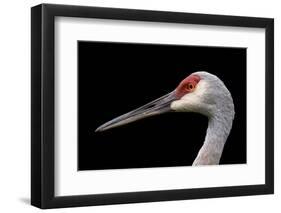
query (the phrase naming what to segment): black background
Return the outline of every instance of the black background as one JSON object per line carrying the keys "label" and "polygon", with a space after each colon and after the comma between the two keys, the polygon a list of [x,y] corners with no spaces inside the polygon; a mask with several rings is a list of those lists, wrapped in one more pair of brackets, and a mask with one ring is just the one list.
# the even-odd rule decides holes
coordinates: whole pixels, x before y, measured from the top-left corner
{"label": "black background", "polygon": [[246,163],[246,48],[228,48],[145,44],[78,41],[78,152],[78,170],[133,168],[179,166],[191,165],[204,141],[208,122],[205,116],[194,113],[170,113],[149,118],[104,132],[94,133],[95,129],[102,124],[116,117],[172,91],[181,80],[193,72],[204,70],[216,75],[223,81],[232,94],[235,107],[235,117],[232,129],[224,148],[220,164],[237,164]]}

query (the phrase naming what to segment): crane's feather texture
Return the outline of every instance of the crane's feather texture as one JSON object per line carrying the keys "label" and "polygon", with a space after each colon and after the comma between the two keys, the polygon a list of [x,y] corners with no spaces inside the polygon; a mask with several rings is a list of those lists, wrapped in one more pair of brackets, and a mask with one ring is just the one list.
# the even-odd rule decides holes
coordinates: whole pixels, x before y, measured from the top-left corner
{"label": "crane's feather texture", "polygon": [[231,130],[234,117],[235,113],[233,101],[231,94],[228,90],[223,82],[216,76],[206,72],[200,72],[192,73],[198,75],[201,79],[193,93],[189,93],[185,95],[179,100],[174,101],[171,105],[171,108],[176,111],[195,112],[205,115],[209,118],[209,122],[205,140],[193,164],[194,165],[214,165],[219,164],[220,159],[223,151],[224,145]]}

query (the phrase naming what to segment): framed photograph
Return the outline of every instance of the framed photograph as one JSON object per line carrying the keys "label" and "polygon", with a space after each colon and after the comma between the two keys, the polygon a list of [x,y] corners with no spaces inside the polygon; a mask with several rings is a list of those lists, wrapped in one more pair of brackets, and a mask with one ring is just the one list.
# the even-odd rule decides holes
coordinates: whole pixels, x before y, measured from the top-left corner
{"label": "framed photograph", "polygon": [[32,205],[42,208],[52,208],[174,200],[267,194],[273,193],[274,189],[274,41],[274,21],[270,18],[245,17],[109,8],[43,4],[31,8],[31,44],[32,56],[31,71],[32,81],[31,199]]}

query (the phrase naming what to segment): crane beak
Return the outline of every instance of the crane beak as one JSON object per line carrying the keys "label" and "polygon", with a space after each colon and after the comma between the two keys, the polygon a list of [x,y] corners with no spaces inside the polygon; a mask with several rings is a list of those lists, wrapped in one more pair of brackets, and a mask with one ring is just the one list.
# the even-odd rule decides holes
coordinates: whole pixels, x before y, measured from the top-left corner
{"label": "crane beak", "polygon": [[103,131],[120,126],[145,118],[152,116],[161,114],[172,111],[171,107],[170,106],[173,101],[177,99],[175,93],[175,91],[172,92],[167,94],[157,99],[138,108],[111,120],[98,127],[95,131],[95,132],[99,132]]}

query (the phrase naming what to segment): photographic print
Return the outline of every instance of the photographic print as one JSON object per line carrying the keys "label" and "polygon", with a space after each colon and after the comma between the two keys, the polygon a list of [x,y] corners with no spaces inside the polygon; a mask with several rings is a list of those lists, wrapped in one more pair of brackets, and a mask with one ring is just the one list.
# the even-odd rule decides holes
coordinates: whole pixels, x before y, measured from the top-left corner
{"label": "photographic print", "polygon": [[112,42],[78,41],[78,170],[91,170],[190,166],[237,164],[247,164],[246,148],[247,144],[246,137],[246,61],[247,49],[243,48],[157,44]]}

